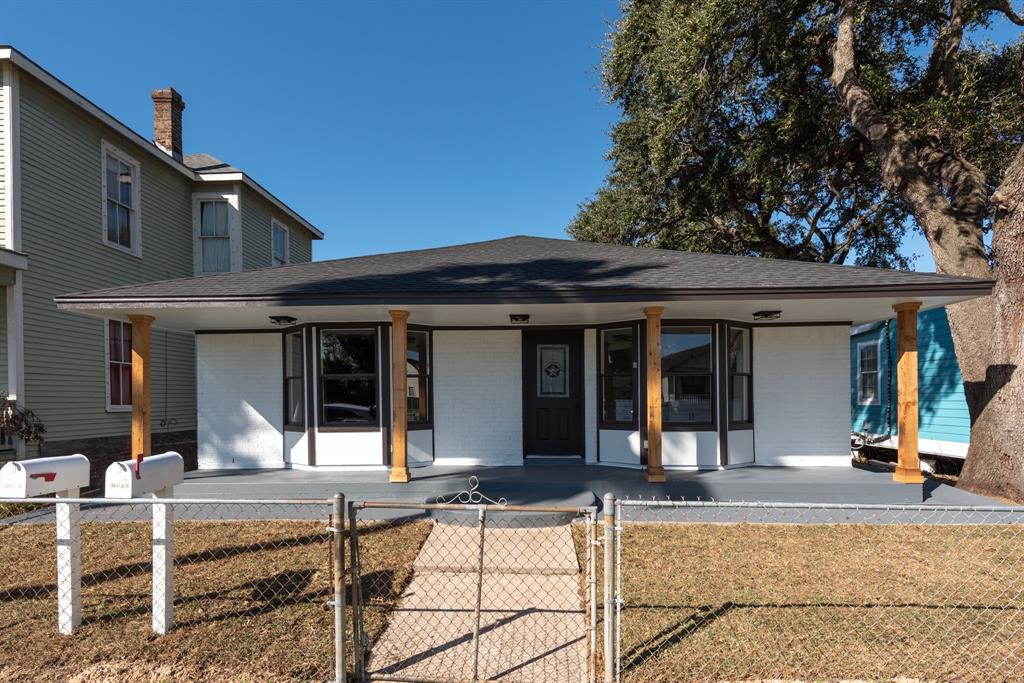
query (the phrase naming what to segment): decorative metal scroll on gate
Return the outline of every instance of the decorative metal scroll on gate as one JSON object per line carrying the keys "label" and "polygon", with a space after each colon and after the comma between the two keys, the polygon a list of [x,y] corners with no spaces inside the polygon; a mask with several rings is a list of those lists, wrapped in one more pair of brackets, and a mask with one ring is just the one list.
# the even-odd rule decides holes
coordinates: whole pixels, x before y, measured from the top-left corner
{"label": "decorative metal scroll on gate", "polygon": [[440,505],[457,504],[473,505],[482,504],[490,504],[504,507],[508,506],[508,500],[504,497],[495,500],[482,493],[479,489],[479,479],[475,475],[469,477],[469,488],[447,497],[440,495],[435,498],[435,503]]}

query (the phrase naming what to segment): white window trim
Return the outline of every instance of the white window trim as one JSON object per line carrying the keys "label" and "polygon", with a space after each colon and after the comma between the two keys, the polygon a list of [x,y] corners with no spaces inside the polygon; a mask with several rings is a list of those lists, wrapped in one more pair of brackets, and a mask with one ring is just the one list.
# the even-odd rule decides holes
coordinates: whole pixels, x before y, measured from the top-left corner
{"label": "white window trim", "polygon": [[124,321],[117,319],[103,319],[104,363],[105,393],[105,401],[106,411],[112,413],[131,412],[133,408],[132,404],[124,405],[115,405],[110,402],[110,343],[109,326],[110,322],[120,322],[124,324],[129,324]]}
{"label": "white window trim", "polygon": [[280,265],[287,265],[291,263],[290,258],[290,231],[287,225],[275,218],[271,218],[271,266],[275,266],[274,261],[274,241],[273,239],[275,227],[282,229],[285,234],[285,240],[284,263]]}
{"label": "white window trim", "polygon": [[[882,367],[881,340],[874,340],[872,341],[860,342],[857,346],[857,396],[858,404],[863,406],[880,405],[881,401],[881,387]],[[862,356],[861,349],[870,346],[875,346],[877,362],[875,399],[871,400],[865,400],[862,395],[861,390],[861,376],[863,372],[861,366]]]}
{"label": "white window trim", "polygon": [[205,193],[193,193],[192,198],[194,263],[194,272],[196,276],[206,274],[202,269],[202,254],[200,234],[200,202],[223,200],[228,202],[229,208],[228,216],[229,224],[230,260],[230,272],[240,272],[242,268],[241,247],[241,219],[239,193],[235,192],[209,192]]}
{"label": "white window trim", "polygon": [[[142,181],[141,164],[132,157],[105,140],[101,140],[100,167],[100,184],[102,213],[101,232],[101,239],[104,244],[123,253],[131,254],[137,257],[142,257],[142,221],[141,188]],[[132,200],[133,219],[131,235],[132,247],[128,248],[107,239],[107,207],[106,184],[106,158],[108,154],[133,167]]]}

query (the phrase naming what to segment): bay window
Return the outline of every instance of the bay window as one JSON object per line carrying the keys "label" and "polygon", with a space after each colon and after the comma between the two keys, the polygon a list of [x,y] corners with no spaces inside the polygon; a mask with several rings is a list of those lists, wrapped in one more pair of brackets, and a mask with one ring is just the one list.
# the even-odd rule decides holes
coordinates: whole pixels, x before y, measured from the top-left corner
{"label": "bay window", "polygon": [[375,329],[339,329],[320,331],[320,401],[321,415],[320,424],[326,426],[367,426],[379,424],[378,407],[379,400],[378,385],[378,357],[377,334]]}
{"label": "bay window", "polygon": [[729,326],[728,331],[728,341],[727,356],[728,362],[729,422],[730,426],[749,426],[752,422],[752,374],[751,329]]}
{"label": "bay window", "polygon": [[604,330],[600,331],[601,339],[600,391],[601,411],[600,417],[602,424],[612,426],[634,426],[636,422],[636,371],[635,330],[631,327]]}
{"label": "bay window", "polygon": [[662,327],[661,345],[663,422],[667,427],[676,426],[688,428],[701,427],[714,428],[713,399],[713,339],[712,328],[708,326]]}
{"label": "bay window", "polygon": [[430,333],[426,331],[410,330],[407,337],[407,422],[410,429],[429,427],[431,422],[431,395]]}

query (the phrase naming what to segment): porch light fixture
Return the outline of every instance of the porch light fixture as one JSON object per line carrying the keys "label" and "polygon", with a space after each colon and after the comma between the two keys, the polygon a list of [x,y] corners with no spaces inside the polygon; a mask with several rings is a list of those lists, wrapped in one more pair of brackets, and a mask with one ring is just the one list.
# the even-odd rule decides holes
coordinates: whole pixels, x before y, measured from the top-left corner
{"label": "porch light fixture", "polygon": [[297,318],[291,316],[283,315],[273,315],[268,317],[273,325],[286,326],[291,325],[297,322]]}
{"label": "porch light fixture", "polygon": [[530,318],[530,314],[509,314],[510,323],[513,325],[524,325],[529,324]]}
{"label": "porch light fixture", "polygon": [[778,320],[781,316],[781,310],[765,310],[763,311],[758,311],[753,313],[754,320],[762,321],[767,320]]}

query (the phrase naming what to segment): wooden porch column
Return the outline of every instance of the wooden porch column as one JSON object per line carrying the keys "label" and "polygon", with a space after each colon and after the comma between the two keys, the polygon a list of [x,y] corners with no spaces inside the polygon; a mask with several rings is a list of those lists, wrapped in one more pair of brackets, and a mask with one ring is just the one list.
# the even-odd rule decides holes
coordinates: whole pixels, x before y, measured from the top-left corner
{"label": "wooden porch column", "polygon": [[662,462],[662,380],[661,357],[661,319],[664,307],[647,307],[643,309],[646,317],[646,391],[647,419],[646,423],[647,443],[647,463],[646,478],[648,482],[666,482],[666,477]]}
{"label": "wooden porch column", "polygon": [[151,437],[151,376],[152,372],[151,349],[151,327],[154,317],[146,315],[128,315],[131,324],[132,378],[132,401],[131,458],[136,459],[140,456],[148,456],[152,454]]}
{"label": "wooden porch column", "polygon": [[921,302],[910,302],[893,305],[893,309],[897,314],[898,340],[898,463],[893,479],[902,483],[922,483],[924,479],[920,470],[918,446],[918,424],[919,418],[918,379],[917,314]]}
{"label": "wooden porch column", "polygon": [[407,457],[407,324],[409,312],[402,310],[389,310],[392,322],[391,336],[392,346],[391,350],[392,418],[392,462],[390,474],[390,483],[407,483],[410,478]]}

